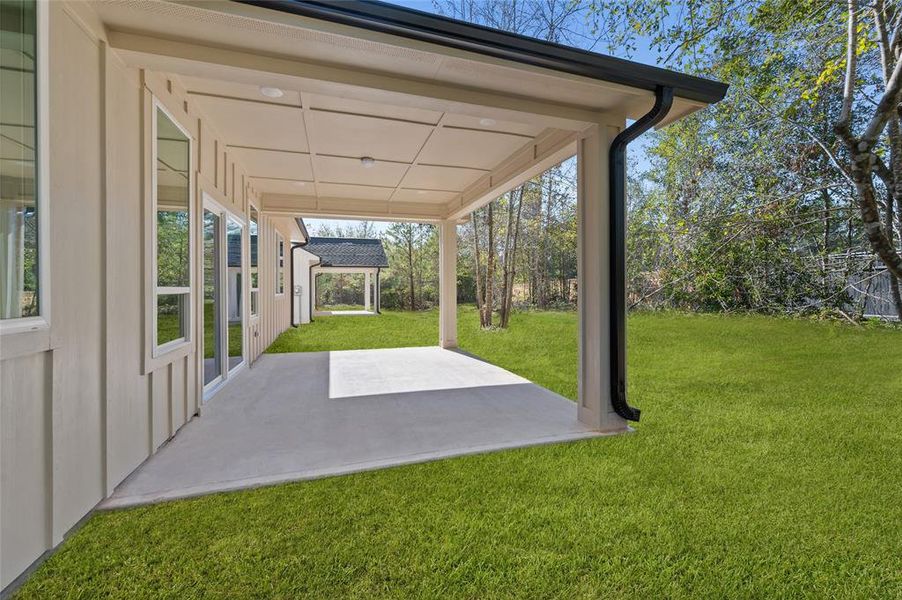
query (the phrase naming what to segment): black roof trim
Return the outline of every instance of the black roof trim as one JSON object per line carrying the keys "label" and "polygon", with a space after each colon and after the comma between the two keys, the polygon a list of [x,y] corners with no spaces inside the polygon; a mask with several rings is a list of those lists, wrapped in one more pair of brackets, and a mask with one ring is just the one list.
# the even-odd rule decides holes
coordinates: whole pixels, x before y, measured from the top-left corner
{"label": "black roof trim", "polygon": [[724,99],[728,86],[724,83],[540,40],[479,25],[373,0],[235,0],[240,2],[302,16],[436,44],[530,65],[654,91],[657,86],[672,87],[676,96],[710,104]]}
{"label": "black roof trim", "polygon": [[305,223],[301,217],[296,217],[295,221],[304,239],[303,244],[309,242],[310,237],[307,229]]}

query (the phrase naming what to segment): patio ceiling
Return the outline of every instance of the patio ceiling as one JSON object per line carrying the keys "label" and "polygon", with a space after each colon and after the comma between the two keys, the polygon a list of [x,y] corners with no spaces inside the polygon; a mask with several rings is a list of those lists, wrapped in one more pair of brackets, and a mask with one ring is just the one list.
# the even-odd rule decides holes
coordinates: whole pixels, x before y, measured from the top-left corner
{"label": "patio ceiling", "polygon": [[[264,97],[259,86],[184,76],[181,81],[202,111],[214,122],[232,150],[248,170],[252,187],[265,194],[283,194],[322,199],[335,198],[382,202],[446,204],[521,148],[532,144],[547,128],[540,123],[518,122],[389,105],[311,93],[298,88],[279,88],[285,95],[274,100]],[[362,163],[361,157],[371,157],[376,161],[369,166]]]}
{"label": "patio ceiling", "polygon": [[[554,69],[411,37],[280,10],[370,11],[400,12],[384,18],[435,19],[374,2],[278,4],[279,10],[216,0],[196,4],[150,0],[131,2],[104,0],[93,4],[108,33],[109,45],[127,64],[165,74],[181,83],[248,170],[253,188],[263,195],[263,211],[273,215],[309,215],[424,220],[456,219],[575,153],[577,133],[597,123],[618,125],[647,113],[655,100],[648,81],[671,80],[687,83],[685,96],[678,93],[668,119],[672,121],[705,106],[706,82],[654,68],[560,47],[549,49],[575,55],[559,57]],[[566,71],[569,65],[583,61],[593,77]],[[261,86],[278,87],[284,94],[277,99],[261,95]],[[430,26],[448,29],[454,22],[440,21]],[[360,160],[365,156],[376,160],[368,169]],[[542,45],[535,41],[514,40],[518,44]],[[622,83],[636,78],[636,86]]]}

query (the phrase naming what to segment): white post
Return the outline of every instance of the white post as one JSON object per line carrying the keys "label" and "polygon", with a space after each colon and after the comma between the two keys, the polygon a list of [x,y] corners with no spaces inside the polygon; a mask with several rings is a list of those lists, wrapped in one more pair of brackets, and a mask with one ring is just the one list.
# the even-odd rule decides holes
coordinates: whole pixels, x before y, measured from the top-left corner
{"label": "white post", "polygon": [[578,420],[600,431],[626,431],[627,422],[613,411],[611,400],[609,294],[609,211],[608,158],[610,142],[618,133],[618,127],[595,125],[581,134],[578,144],[578,301],[579,325]]}
{"label": "white post", "polygon": [[364,305],[366,311],[370,311],[371,285],[371,275],[369,271],[365,272],[364,297]]}
{"label": "white post", "polygon": [[445,220],[440,223],[439,236],[440,262],[439,266],[440,298],[440,347],[445,348],[457,348],[457,252],[458,248],[456,222],[452,220]]}

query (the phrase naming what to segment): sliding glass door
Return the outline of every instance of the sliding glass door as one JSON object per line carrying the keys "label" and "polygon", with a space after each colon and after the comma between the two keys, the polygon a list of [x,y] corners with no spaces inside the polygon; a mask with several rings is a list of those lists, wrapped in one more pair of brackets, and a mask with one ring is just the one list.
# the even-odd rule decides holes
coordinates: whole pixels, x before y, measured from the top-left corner
{"label": "sliding glass door", "polygon": [[243,336],[244,332],[243,323],[244,304],[243,299],[243,244],[242,225],[233,217],[227,216],[228,268],[227,272],[228,282],[228,369],[232,370],[243,362]]}
{"label": "sliding glass door", "polygon": [[203,325],[203,363],[205,397],[209,396],[219,385],[226,381],[233,372],[244,364],[245,332],[245,256],[244,223],[229,212],[208,195],[204,194],[203,243],[203,312],[201,316]]}
{"label": "sliding glass door", "polygon": [[205,207],[203,222],[203,319],[204,387],[211,387],[222,380],[222,347],[221,325],[222,304],[221,281],[221,254],[222,220],[220,214]]}

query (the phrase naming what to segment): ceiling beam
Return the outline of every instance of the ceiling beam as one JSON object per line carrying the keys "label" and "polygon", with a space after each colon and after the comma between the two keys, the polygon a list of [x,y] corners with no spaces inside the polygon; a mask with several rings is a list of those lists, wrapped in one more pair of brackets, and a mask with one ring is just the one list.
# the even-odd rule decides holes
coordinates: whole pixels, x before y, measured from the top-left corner
{"label": "ceiling beam", "polygon": [[576,154],[576,140],[577,134],[565,131],[547,130],[502,163],[495,169],[487,173],[467,188],[454,200],[445,206],[447,219],[460,219],[477,209]]}
{"label": "ceiling beam", "polygon": [[263,193],[261,213],[272,216],[335,218],[392,221],[437,222],[443,219],[446,206],[442,203],[428,203],[394,202],[375,200],[340,198],[320,198],[308,196]]}

